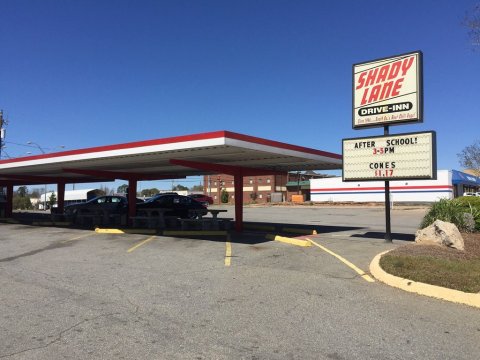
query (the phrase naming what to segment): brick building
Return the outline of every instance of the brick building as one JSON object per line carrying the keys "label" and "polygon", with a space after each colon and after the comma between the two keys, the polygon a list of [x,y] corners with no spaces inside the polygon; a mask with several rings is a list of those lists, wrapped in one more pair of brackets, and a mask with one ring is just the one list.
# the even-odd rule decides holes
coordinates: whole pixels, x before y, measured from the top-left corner
{"label": "brick building", "polygon": [[[329,177],[329,175],[319,174],[312,171],[302,173],[290,173],[283,175],[249,176],[243,177],[243,204],[291,201],[291,194],[303,194],[305,200],[310,200],[310,190],[309,179],[314,178],[318,178]],[[222,203],[222,191],[228,192],[228,203],[234,203],[234,180],[233,176],[225,174],[204,175],[204,193],[212,197],[215,205]]]}

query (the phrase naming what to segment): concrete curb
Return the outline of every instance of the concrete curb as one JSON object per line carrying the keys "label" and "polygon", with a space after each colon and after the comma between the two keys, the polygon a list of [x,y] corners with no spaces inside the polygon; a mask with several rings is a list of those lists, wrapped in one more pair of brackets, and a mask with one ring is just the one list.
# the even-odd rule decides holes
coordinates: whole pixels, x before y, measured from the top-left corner
{"label": "concrete curb", "polygon": [[390,286],[398,288],[402,290],[452,302],[458,303],[480,308],[480,294],[467,293],[460,291],[414,281],[389,274],[382,269],[379,264],[380,258],[391,250],[389,250],[376,255],[370,264],[370,271],[373,276],[380,281]]}
{"label": "concrete curb", "polygon": [[95,228],[95,232],[97,233],[108,234],[126,234],[126,233],[131,234],[135,234],[150,235],[155,234],[158,232],[154,229],[124,229],[104,228]]}

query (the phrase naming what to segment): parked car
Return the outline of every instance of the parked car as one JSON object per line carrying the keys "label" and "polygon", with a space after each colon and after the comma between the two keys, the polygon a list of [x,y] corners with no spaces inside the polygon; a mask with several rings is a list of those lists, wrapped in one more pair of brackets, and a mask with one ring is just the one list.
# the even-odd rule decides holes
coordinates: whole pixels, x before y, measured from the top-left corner
{"label": "parked car", "polygon": [[[189,218],[197,216],[195,213],[205,215],[207,212],[206,206],[190,197],[176,194],[159,194],[142,203],[137,204],[137,214],[142,216],[142,209],[151,208],[166,208],[171,210],[164,213],[165,216],[175,216],[181,218]],[[196,212],[192,212],[193,209]]]}
{"label": "parked car", "polygon": [[464,192],[463,196],[478,196],[477,194],[479,193],[471,192]]}
{"label": "parked car", "polygon": [[207,195],[201,194],[190,194],[188,196],[205,205],[206,206],[213,204],[213,198]]}
{"label": "parked car", "polygon": [[[86,202],[73,204],[65,206],[64,213],[67,217],[74,220],[77,214],[81,213],[86,214],[91,213],[95,213],[101,211],[105,211],[112,214],[123,214],[127,212],[128,206],[128,201],[126,197],[116,195],[112,196],[108,195],[109,196],[102,196],[96,197]],[[144,202],[140,199],[137,199],[138,202]]]}

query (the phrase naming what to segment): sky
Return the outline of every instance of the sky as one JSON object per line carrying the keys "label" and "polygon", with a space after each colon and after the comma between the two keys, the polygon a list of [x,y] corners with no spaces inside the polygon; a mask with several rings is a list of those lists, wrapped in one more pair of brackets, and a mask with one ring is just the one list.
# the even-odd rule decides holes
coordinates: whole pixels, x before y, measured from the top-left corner
{"label": "sky", "polygon": [[[424,123],[390,126],[390,134],[435,130],[437,134],[437,169],[461,169],[457,154],[480,138],[480,49],[470,43],[463,21],[466,15],[479,1],[455,0],[356,1],[258,0],[127,1],[123,0],[0,0],[0,107],[8,121],[2,158],[40,153],[38,146],[26,144],[32,141],[47,152],[129,142],[222,130],[227,130],[341,154],[342,138],[383,135],[383,128],[352,130],[352,64],[419,50],[423,52]],[[145,183],[144,187],[170,188],[171,182]],[[192,186],[199,179],[193,179],[183,185]]]}

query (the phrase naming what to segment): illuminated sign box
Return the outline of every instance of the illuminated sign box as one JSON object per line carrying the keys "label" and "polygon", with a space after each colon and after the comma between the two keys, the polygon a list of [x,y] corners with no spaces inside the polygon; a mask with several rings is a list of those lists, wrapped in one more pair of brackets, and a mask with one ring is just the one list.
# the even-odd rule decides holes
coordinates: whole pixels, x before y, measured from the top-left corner
{"label": "illuminated sign box", "polygon": [[343,139],[343,181],[401,180],[426,179],[436,179],[436,134],[433,130],[428,132],[413,133],[349,139]]}
{"label": "illuminated sign box", "polygon": [[374,127],[424,121],[423,119],[422,52],[419,51],[353,65],[353,110],[352,127],[356,129],[368,127]]}

